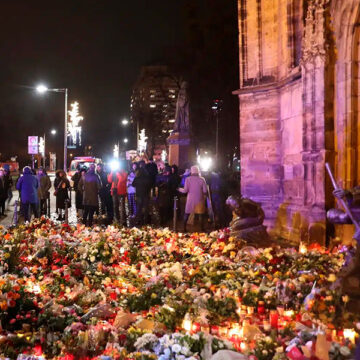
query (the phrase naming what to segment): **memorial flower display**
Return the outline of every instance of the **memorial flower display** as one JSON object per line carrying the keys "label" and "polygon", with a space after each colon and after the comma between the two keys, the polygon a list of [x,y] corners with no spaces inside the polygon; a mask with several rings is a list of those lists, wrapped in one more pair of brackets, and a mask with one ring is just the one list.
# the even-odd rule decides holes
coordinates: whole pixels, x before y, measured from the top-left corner
{"label": "memorial flower display", "polygon": [[0,357],[14,359],[102,359],[181,360],[210,359],[225,351],[232,355],[241,354],[250,359],[351,359],[359,331],[359,314],[350,312],[348,308],[349,298],[332,287],[345,258],[344,249],[334,249],[330,252],[320,248],[287,249],[276,247],[261,249],[242,247],[237,239],[231,237],[226,229],[208,234],[195,233],[191,234],[174,233],[167,229],[102,227],[89,228],[56,224],[43,218],[24,226],[0,230]]}

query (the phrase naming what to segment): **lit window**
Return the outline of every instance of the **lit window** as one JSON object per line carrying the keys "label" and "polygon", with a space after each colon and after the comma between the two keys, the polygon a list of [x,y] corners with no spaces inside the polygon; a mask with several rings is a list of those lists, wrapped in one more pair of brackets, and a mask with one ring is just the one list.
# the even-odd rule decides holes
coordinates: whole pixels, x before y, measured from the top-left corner
{"label": "lit window", "polygon": [[169,106],[166,104],[163,105],[164,109],[165,108]]}
{"label": "lit window", "polygon": [[156,108],[156,104],[150,104],[150,108]]}
{"label": "lit window", "polygon": [[155,96],[156,95],[152,94],[151,93],[150,98],[154,98]]}
{"label": "lit window", "polygon": [[169,95],[169,98],[175,98],[177,96],[173,95]]}
{"label": "lit window", "polygon": [[169,92],[174,94],[175,92],[175,90],[173,89],[169,89]]}
{"label": "lit window", "polygon": [[168,122],[171,123],[175,123],[175,119],[169,119]]}

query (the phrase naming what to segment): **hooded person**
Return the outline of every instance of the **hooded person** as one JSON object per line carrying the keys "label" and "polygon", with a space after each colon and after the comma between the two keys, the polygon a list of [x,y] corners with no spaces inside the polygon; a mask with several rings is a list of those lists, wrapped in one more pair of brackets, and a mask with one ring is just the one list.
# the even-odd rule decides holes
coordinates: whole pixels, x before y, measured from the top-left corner
{"label": "hooded person", "polygon": [[190,172],[190,176],[187,177],[185,181],[184,188],[179,188],[178,190],[179,192],[187,194],[184,219],[184,232],[186,232],[186,227],[190,214],[199,214],[201,219],[201,230],[204,231],[204,220],[206,208],[205,207],[205,201],[207,193],[207,186],[206,182],[204,178],[200,176],[199,166],[192,166]]}
{"label": "hooded person", "polygon": [[68,190],[70,189],[70,183],[67,177],[65,172],[63,170],[59,170],[56,172],[56,176],[54,182],[54,186],[55,190],[54,194],[56,197],[56,207],[59,213],[58,220],[65,220],[65,212],[66,204],[67,202],[70,207],[70,201],[69,194]]}
{"label": "hooded person", "polygon": [[30,221],[31,216],[30,213],[30,208],[36,217],[38,217],[38,191],[39,183],[37,178],[33,175],[30,167],[26,166],[23,170],[23,175],[19,179],[16,185],[17,191],[18,189],[20,193],[21,205],[21,210],[25,221]]}

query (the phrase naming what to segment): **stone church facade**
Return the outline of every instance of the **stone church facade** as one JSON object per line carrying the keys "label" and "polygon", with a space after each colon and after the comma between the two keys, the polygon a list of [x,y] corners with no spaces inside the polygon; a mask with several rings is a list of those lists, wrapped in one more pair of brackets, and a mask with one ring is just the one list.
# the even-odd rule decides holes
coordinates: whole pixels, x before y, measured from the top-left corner
{"label": "stone church facade", "polygon": [[267,224],[275,234],[296,241],[324,238],[331,228],[326,222],[326,211],[334,205],[331,183],[325,171],[325,162],[329,162],[340,185],[347,188],[360,184],[360,20],[360,0],[238,0],[239,38],[240,88],[233,93],[239,97],[240,111],[241,188],[243,195],[261,203],[265,211]]}

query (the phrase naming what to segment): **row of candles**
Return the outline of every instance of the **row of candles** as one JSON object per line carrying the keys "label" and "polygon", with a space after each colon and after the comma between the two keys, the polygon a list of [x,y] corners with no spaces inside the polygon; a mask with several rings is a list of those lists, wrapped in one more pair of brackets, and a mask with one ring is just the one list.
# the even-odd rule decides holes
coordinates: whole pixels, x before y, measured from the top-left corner
{"label": "row of candles", "polygon": [[[239,323],[227,323],[220,326],[204,326],[197,322],[193,322],[188,313],[183,320],[183,329],[190,333],[195,333],[202,331],[231,341],[239,351],[244,351],[248,350],[247,335],[249,327],[253,325],[253,328],[262,329],[265,334],[269,334],[271,331],[283,329],[294,321],[301,321],[301,314],[295,312],[294,310],[286,309],[280,305],[276,310],[271,310],[267,314],[264,303],[260,301],[257,308],[257,315],[254,307],[241,305],[237,311],[240,319]],[[352,344],[355,344],[357,333],[354,329],[344,329],[343,331],[331,330],[327,331],[328,340],[339,342],[346,340]]]}

